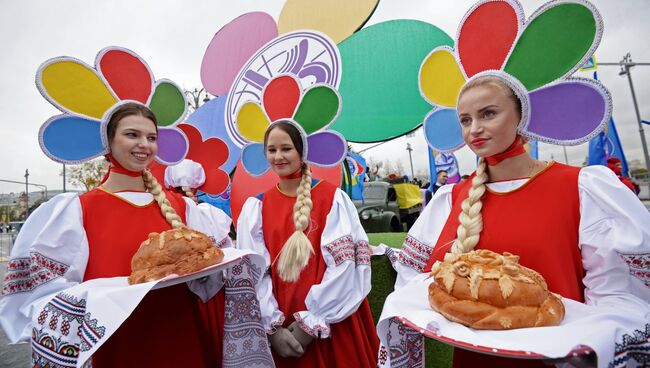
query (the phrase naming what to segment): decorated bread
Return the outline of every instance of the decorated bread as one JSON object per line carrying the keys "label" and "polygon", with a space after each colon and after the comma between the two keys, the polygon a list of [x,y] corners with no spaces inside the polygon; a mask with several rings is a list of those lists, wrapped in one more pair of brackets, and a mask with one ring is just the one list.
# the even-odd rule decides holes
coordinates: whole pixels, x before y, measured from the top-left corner
{"label": "decorated bread", "polygon": [[540,274],[519,264],[519,257],[506,252],[502,255],[488,250],[476,250],[457,255],[447,254],[444,262],[435,262],[431,274],[434,280],[429,287],[429,301],[432,308],[450,320],[475,329],[498,330],[557,325],[562,321],[565,311],[559,296],[549,291],[546,282]]}
{"label": "decorated bread", "polygon": [[211,265],[219,263],[223,260],[224,254],[222,250],[213,245],[212,241],[203,233],[184,227],[159,233],[151,233],[141,245],[131,261],[132,273],[129,277],[129,284],[135,284],[157,280],[171,274],[183,275],[197,271]]}

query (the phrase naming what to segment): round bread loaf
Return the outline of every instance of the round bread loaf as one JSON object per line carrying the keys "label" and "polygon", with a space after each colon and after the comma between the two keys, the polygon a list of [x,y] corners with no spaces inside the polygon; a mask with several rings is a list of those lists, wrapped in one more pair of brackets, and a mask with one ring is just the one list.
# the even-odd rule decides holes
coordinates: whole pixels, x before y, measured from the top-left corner
{"label": "round bread loaf", "polygon": [[444,262],[435,262],[431,274],[434,280],[429,287],[429,301],[432,308],[450,320],[475,329],[498,330],[557,325],[564,319],[565,310],[559,296],[549,291],[545,281],[540,274],[519,264],[519,257],[506,252],[502,255],[488,250],[476,250],[458,255],[447,254]]}
{"label": "round bread loaf", "polygon": [[129,284],[135,284],[157,280],[171,274],[183,275],[197,271],[214,264],[220,263],[224,257],[223,251],[214,245],[205,234],[185,227],[177,228],[160,233],[150,233],[148,239],[143,241],[131,262],[132,273],[128,279]]}

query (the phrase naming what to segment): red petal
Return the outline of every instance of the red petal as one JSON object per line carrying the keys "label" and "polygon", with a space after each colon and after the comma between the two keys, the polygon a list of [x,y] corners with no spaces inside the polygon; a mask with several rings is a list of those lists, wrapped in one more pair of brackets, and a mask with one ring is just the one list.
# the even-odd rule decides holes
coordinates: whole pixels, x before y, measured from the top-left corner
{"label": "red petal", "polygon": [[270,81],[265,88],[263,98],[263,106],[267,115],[271,122],[284,118],[292,118],[300,98],[301,91],[298,83],[293,77],[286,75],[282,75]]}
{"label": "red petal", "polygon": [[111,49],[102,55],[98,65],[102,74],[112,89],[120,100],[132,99],[146,104],[152,90],[153,79],[147,66],[141,61],[137,55],[121,49]]}
{"label": "red petal", "polygon": [[468,78],[482,71],[493,69],[501,69],[517,35],[520,24],[517,13],[510,3],[503,1],[495,1],[481,4],[468,16],[462,26],[459,36],[457,47],[462,65]]}

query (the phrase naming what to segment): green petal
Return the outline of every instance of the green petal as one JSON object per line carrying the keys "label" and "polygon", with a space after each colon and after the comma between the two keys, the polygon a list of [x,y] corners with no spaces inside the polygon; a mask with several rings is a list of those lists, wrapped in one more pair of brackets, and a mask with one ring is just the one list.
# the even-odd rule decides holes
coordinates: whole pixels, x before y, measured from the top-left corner
{"label": "green petal", "polygon": [[159,81],[149,104],[150,109],[153,111],[158,121],[158,126],[170,126],[179,123],[185,114],[186,102],[183,94],[177,86],[169,81]]}
{"label": "green petal", "polygon": [[412,20],[393,20],[366,27],[355,33],[338,45],[342,61],[342,74],[339,89],[342,100],[342,109],[339,117],[330,129],[338,131],[349,141],[366,143],[389,140],[407,133],[421,125],[432,106],[421,97],[418,85],[420,67],[426,56],[435,48],[444,45],[453,46],[453,40],[439,28],[424,22]]}
{"label": "green petal", "polygon": [[338,93],[328,86],[324,85],[318,85],[307,90],[301,101],[297,111],[293,119],[304,128],[307,134],[317,131],[329,125],[337,116],[339,112],[340,100]]}
{"label": "green petal", "polygon": [[597,36],[600,26],[591,10],[582,4],[570,3],[564,3],[551,7],[531,20],[517,42],[506,64],[504,70],[519,79],[529,91],[540,87],[556,79],[574,71],[575,67],[586,57],[592,54],[598,42]]}

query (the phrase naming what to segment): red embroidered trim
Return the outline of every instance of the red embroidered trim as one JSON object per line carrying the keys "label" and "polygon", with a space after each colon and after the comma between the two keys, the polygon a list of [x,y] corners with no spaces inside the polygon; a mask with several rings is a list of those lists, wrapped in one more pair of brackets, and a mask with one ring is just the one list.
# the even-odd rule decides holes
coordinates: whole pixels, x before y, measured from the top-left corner
{"label": "red embroidered trim", "polygon": [[650,254],[620,254],[622,258],[628,266],[630,274],[638,279],[643,282],[646,286],[650,288]]}
{"label": "red embroidered trim", "polygon": [[355,248],[352,237],[348,235],[349,236],[344,236],[324,246],[333,257],[336,267],[345,261],[355,261]]}
{"label": "red embroidered trim", "polygon": [[284,324],[285,318],[284,314],[283,316],[282,314],[279,319],[271,322],[271,325],[269,329],[266,329],[266,333],[269,335],[271,335],[277,332],[278,327],[280,327]]}
{"label": "red embroidered trim", "polygon": [[423,271],[434,248],[423,243],[408,234],[407,236],[398,257],[399,262],[406,266],[421,272]]}
{"label": "red embroidered trim", "polygon": [[293,316],[300,327],[307,333],[312,336],[316,338],[324,338],[328,337],[330,333],[330,329],[328,327],[320,325],[316,325],[312,328],[306,325],[303,319],[297,311]]}
{"label": "red embroidered trim", "polygon": [[31,291],[39,286],[62,276],[66,273],[70,266],[44,256],[36,252],[31,252],[29,258],[16,258],[9,261],[7,265],[7,272],[4,278],[4,282],[2,290],[2,295],[8,295],[23,292]]}
{"label": "red embroidered trim", "polygon": [[355,258],[357,266],[364,265],[370,265],[371,259],[371,252],[369,244],[364,241],[356,243],[355,251]]}

